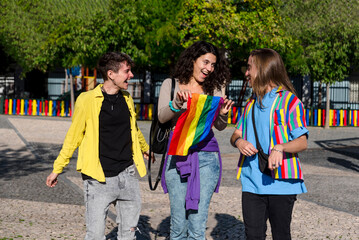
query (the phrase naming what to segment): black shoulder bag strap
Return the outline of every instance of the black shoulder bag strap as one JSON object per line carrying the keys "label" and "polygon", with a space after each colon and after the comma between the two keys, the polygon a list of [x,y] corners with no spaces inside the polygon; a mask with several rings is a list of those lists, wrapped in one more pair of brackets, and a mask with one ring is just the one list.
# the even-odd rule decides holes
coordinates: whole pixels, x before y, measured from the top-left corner
{"label": "black shoulder bag strap", "polygon": [[[166,151],[162,154],[162,158],[160,164],[159,170],[154,187],[152,184],[151,171],[151,160],[152,162],[151,155],[152,155],[151,150],[151,144],[150,144],[148,166],[148,176],[149,186],[152,191],[154,191],[157,187],[161,179],[162,172],[164,164],[164,161],[166,157],[167,152]],[[176,79],[172,78],[171,93],[171,101],[173,100],[174,94],[175,84],[175,80]],[[155,114],[155,118],[157,118],[158,110],[158,105],[156,108]],[[166,145],[165,149],[167,149],[168,140],[167,142],[166,140]],[[151,130],[150,133],[149,139],[151,139]]]}
{"label": "black shoulder bag strap", "polygon": [[252,112],[252,119],[253,127],[255,135],[256,143],[256,147],[258,151],[258,164],[261,172],[267,175],[271,176],[271,172],[268,167],[268,154],[264,153],[264,152],[262,148],[258,139],[258,137],[255,124],[254,106],[255,102],[253,103]]}

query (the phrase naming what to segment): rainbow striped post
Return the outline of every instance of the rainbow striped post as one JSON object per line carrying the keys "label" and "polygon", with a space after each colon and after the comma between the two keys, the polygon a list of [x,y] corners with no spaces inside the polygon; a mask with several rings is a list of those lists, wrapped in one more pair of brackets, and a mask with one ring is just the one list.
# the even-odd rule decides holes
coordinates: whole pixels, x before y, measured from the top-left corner
{"label": "rainbow striped post", "polygon": [[231,124],[231,119],[232,109],[230,108],[228,112],[228,122],[226,123]]}
{"label": "rainbow striped post", "polygon": [[356,126],[356,110],[352,110],[352,113],[353,117],[352,118],[353,126]]}
{"label": "rainbow striped post", "polygon": [[136,113],[137,119],[139,119],[140,109],[140,104],[136,104],[135,109],[136,107]]}
{"label": "rainbow striped post", "polygon": [[13,100],[11,99],[9,99],[9,103],[8,107],[9,109],[8,114],[11,115],[13,114]]}
{"label": "rainbow striped post", "polygon": [[347,110],[343,110],[343,125],[346,126],[347,126]]}
{"label": "rainbow striped post", "polygon": [[54,116],[60,116],[60,101],[56,101],[55,109],[55,113]]}
{"label": "rainbow striped post", "polygon": [[49,101],[47,100],[43,101],[45,102],[44,115],[47,116],[48,116],[48,105]]}
{"label": "rainbow striped post", "polygon": [[143,118],[144,116],[144,105],[142,104],[140,104],[140,120],[141,120],[145,119]]}
{"label": "rainbow striped post", "polygon": [[233,112],[232,116],[231,123],[236,123],[236,115],[238,114],[237,109],[237,107],[233,107]]}
{"label": "rainbow striped post", "polygon": [[52,116],[56,116],[57,110],[57,101],[55,101],[57,100],[53,101],[53,107],[52,105],[53,111]]}
{"label": "rainbow striped post", "polygon": [[28,115],[29,103],[28,99],[25,99],[24,102],[24,115]]}
{"label": "rainbow striped post", "polygon": [[24,110],[25,108],[24,103],[25,105],[24,99],[21,99],[20,102],[20,114],[23,115],[24,115]]}
{"label": "rainbow striped post", "polygon": [[149,104],[145,104],[145,119],[148,120],[149,118]]}
{"label": "rainbow striped post", "polygon": [[5,114],[8,114],[9,104],[9,99],[5,99],[5,112],[4,110]]}
{"label": "rainbow striped post", "polygon": [[149,111],[148,109],[149,113],[148,114],[149,120],[153,120],[153,108],[154,108],[153,104],[150,104],[149,107]]}
{"label": "rainbow striped post", "polygon": [[16,111],[17,101],[16,99],[13,99],[12,108],[13,106],[12,113],[14,115],[16,115]]}
{"label": "rainbow striped post", "polygon": [[65,105],[64,101],[61,101],[61,106],[60,104],[61,108],[61,112],[60,115],[61,117],[65,116]]}
{"label": "rainbow striped post", "polygon": [[4,109],[5,103],[4,105],[5,98],[6,97],[2,96],[0,98],[0,114],[3,114],[4,113]]}
{"label": "rainbow striped post", "polygon": [[22,100],[18,99],[16,101],[16,115],[19,115],[20,114],[21,106],[21,101]]}
{"label": "rainbow striped post", "polygon": [[53,110],[52,109],[53,101],[51,100],[49,100],[48,109],[48,116],[52,116],[52,112]]}
{"label": "rainbow striped post", "polygon": [[180,117],[177,122],[172,138],[170,145],[168,154],[173,155],[186,156],[188,152],[191,147],[196,145],[206,137],[210,131],[213,124],[219,113],[221,105],[223,104],[223,98],[219,97],[200,94],[192,94],[192,98],[189,99],[187,103],[187,109]]}
{"label": "rainbow striped post", "polygon": [[33,114],[39,116],[40,112],[40,100],[35,100],[36,102],[35,114]]}

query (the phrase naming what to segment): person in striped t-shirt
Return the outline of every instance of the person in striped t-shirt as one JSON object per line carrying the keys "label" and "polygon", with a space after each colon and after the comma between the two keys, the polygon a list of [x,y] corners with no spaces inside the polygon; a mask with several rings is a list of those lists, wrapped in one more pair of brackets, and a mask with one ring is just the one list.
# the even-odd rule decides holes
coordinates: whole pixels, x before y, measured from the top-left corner
{"label": "person in striped t-shirt", "polygon": [[[279,54],[271,49],[258,49],[251,52],[248,61],[248,67],[245,74],[249,85],[253,90],[253,96],[249,99],[230,140],[232,145],[240,150],[237,178],[241,178],[242,188],[242,203],[243,215],[247,240],[256,239],[265,239],[267,227],[266,222],[269,218],[273,239],[291,239],[290,226],[294,203],[298,194],[307,192],[303,179],[298,153],[306,149],[308,133],[305,120],[303,104],[296,96],[294,88],[288,77],[283,61]],[[266,174],[260,170],[259,151],[259,145],[265,154],[269,155]],[[253,116],[259,143],[257,147],[252,119]]]}

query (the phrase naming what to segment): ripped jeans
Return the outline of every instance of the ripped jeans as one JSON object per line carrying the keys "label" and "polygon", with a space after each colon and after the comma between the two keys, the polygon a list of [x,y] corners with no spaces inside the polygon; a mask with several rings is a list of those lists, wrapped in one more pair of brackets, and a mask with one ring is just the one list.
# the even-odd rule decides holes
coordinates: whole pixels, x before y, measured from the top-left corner
{"label": "ripped jeans", "polygon": [[85,240],[94,240],[105,239],[105,227],[108,210],[111,203],[115,203],[117,215],[116,222],[118,225],[118,240],[131,240],[135,239],[135,232],[136,231],[141,209],[141,201],[140,190],[138,180],[135,174],[135,166],[132,165],[114,177],[106,177],[106,183],[101,183],[96,180],[84,180],[84,190],[86,210],[86,233]]}

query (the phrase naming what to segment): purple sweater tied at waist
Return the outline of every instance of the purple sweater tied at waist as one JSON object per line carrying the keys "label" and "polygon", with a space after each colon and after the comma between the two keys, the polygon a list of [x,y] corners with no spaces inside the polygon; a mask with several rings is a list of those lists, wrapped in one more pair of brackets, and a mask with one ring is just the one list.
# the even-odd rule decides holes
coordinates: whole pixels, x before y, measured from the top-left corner
{"label": "purple sweater tied at waist", "polygon": [[[192,209],[194,210],[198,210],[198,205],[200,198],[200,182],[199,165],[198,152],[202,151],[211,152],[218,152],[219,156],[220,170],[219,178],[215,192],[218,192],[220,184],[221,179],[222,167],[222,163],[218,143],[216,139],[212,130],[211,130],[206,138],[196,145],[190,148],[187,156],[176,156],[176,167],[180,174],[181,178],[187,178],[187,191],[185,201],[186,199],[186,210]],[[162,173],[161,182],[164,193],[168,192],[166,184],[165,175],[166,167],[168,158],[168,154],[165,159],[164,166]],[[171,132],[169,138],[167,152],[172,138],[173,132]]]}

